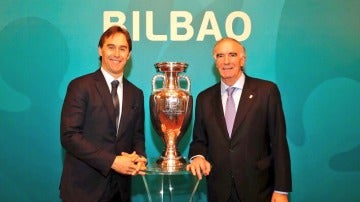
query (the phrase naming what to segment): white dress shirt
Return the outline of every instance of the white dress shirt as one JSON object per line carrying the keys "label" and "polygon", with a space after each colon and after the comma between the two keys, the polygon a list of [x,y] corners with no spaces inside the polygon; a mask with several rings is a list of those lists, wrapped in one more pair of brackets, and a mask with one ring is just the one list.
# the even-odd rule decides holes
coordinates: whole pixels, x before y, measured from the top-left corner
{"label": "white dress shirt", "polygon": [[[115,80],[117,80],[119,81],[119,85],[117,89],[117,93],[119,100],[119,124],[120,124],[122,109],[123,91],[123,75],[116,79],[112,76],[106,71],[101,67],[101,71],[103,74],[109,89],[110,94],[111,93],[112,87],[111,82]],[[118,125],[117,128],[119,127]]]}

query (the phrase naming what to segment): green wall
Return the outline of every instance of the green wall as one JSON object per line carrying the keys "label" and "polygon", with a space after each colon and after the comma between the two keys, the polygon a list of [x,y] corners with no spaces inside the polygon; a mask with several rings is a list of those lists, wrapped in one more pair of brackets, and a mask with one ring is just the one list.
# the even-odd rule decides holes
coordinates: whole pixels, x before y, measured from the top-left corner
{"label": "green wall", "polygon": [[[0,196],[0,201],[59,201],[58,185],[62,169],[63,152],[59,139],[59,128],[60,112],[67,85],[73,78],[94,71],[98,68],[97,43],[102,32],[107,25],[122,19],[134,38],[132,58],[126,69],[126,77],[143,89],[147,101],[151,93],[151,79],[156,73],[153,63],[164,61],[181,61],[190,64],[186,73],[192,81],[191,92],[194,97],[201,91],[219,80],[211,55],[212,46],[218,37],[233,33],[242,40],[247,49],[248,59],[246,67],[247,74],[276,82],[280,88],[287,122],[288,139],[291,153],[294,189],[290,196],[293,202],[314,201],[360,201],[360,195],[360,82],[360,0],[341,1],[337,0],[281,0],[277,1],[213,0],[92,0],[88,1],[72,0],[55,0],[50,2],[43,0],[1,0],[0,5]],[[157,158],[163,149],[161,141],[152,128],[149,116],[148,101],[146,103],[146,147],[149,158]],[[143,182],[138,176],[134,181],[133,201],[145,201]],[[182,154],[186,157],[191,135],[191,126],[179,145]],[[201,181],[196,200],[206,201],[205,183]],[[231,20],[232,12],[241,12],[242,17],[236,16]],[[109,12],[118,15],[107,19],[104,14]],[[177,18],[171,18],[171,13],[180,14]],[[171,31],[175,26],[176,32]]]}

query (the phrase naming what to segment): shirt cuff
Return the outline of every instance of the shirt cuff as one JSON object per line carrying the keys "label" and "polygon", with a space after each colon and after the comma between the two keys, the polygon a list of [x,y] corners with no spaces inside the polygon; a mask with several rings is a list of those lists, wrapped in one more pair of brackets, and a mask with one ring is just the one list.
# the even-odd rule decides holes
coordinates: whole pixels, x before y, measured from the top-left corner
{"label": "shirt cuff", "polygon": [[194,158],[199,157],[206,158],[202,155],[194,155],[196,156],[192,156],[189,161],[190,161],[190,164]]}
{"label": "shirt cuff", "polygon": [[278,191],[275,190],[274,192],[281,194],[288,195],[288,192]]}

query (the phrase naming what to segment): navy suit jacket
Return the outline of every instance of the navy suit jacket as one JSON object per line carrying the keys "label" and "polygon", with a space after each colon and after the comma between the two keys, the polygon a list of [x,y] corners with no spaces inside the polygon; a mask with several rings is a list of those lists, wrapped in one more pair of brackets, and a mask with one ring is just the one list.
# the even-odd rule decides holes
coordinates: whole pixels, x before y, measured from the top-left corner
{"label": "navy suit jacket", "polygon": [[229,198],[233,177],[241,201],[246,202],[260,202],[269,201],[274,190],[287,192],[291,191],[291,183],[290,160],[289,151],[286,136],[285,120],[279,91],[277,87],[274,83],[246,76],[245,83],[243,89],[235,120],[234,128],[230,139],[228,135],[221,99],[221,93],[220,82],[200,93],[196,99],[195,120],[193,134],[193,140],[190,146],[189,157],[196,155],[203,155],[211,163],[212,169],[207,179],[208,193],[208,200],[220,202],[225,201]]}
{"label": "navy suit jacket", "polygon": [[122,152],[126,152],[130,153],[134,151],[138,154],[145,156],[144,119],[144,99],[143,92],[124,78],[123,81],[123,89],[122,112],[118,134],[116,137],[116,117],[110,92],[103,75],[100,69],[95,72],[75,79],[69,84],[63,106],[61,116],[61,143],[66,152],[60,186],[60,196],[65,201],[98,201],[105,189],[111,178],[119,183],[123,201],[129,200],[131,194],[130,190],[131,180],[130,176],[118,174],[111,170],[111,166],[116,156]]}

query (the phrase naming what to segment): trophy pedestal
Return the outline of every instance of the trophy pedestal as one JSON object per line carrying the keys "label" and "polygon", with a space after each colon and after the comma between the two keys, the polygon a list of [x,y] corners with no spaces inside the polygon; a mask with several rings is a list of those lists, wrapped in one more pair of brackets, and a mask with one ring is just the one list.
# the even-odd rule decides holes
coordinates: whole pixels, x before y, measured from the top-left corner
{"label": "trophy pedestal", "polygon": [[[173,202],[180,202],[187,201],[191,202],[200,200],[201,193],[197,192],[199,185],[201,181],[197,177],[192,175],[190,172],[186,171],[185,166],[175,171],[166,171],[159,167],[159,165],[155,159],[151,159],[147,168],[146,175],[142,176],[142,180],[144,184],[145,188],[147,201],[152,202],[162,202],[166,201]],[[186,161],[185,158],[180,157],[183,159]]]}

